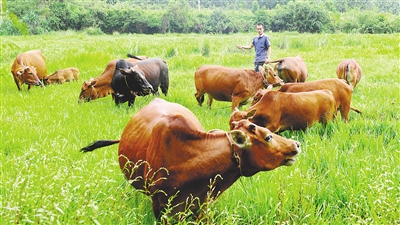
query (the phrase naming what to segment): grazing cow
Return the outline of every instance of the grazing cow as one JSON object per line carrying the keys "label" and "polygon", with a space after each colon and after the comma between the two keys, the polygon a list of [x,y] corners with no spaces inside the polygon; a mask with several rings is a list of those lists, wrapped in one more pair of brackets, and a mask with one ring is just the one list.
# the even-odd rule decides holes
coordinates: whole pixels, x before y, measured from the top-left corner
{"label": "grazing cow", "polygon": [[[161,59],[157,58],[152,58],[140,61],[135,57],[128,54],[131,58],[126,59],[129,66],[139,65],[139,69],[143,71],[145,76],[148,81],[153,87],[153,93],[158,95],[158,88],[160,87],[164,95],[167,95],[169,86],[168,68],[166,62]],[[79,98],[79,102],[83,101],[87,101],[94,100],[98,98],[102,98],[114,93],[113,89],[111,87],[111,82],[115,69],[115,65],[118,60],[111,60],[108,64],[105,70],[99,77],[90,79],[89,81],[85,81],[82,86],[81,91]]]}
{"label": "grazing cow", "polygon": [[249,119],[249,121],[256,124],[267,128],[273,132],[279,132],[290,129],[295,130],[304,130],[317,122],[321,122],[325,125],[328,121],[333,119],[335,108],[335,100],[331,91],[327,90],[317,90],[315,91],[294,93],[275,91],[267,91],[257,103],[244,111],[239,111],[237,108],[231,115],[229,123],[232,128],[232,122],[241,120],[242,119]]}
{"label": "grazing cow", "polygon": [[56,83],[61,84],[75,80],[77,81],[79,78],[80,73],[79,69],[71,67],[72,68],[68,68],[60,70],[55,71],[52,75],[46,76],[43,79],[43,81],[45,85],[54,84]]}
{"label": "grazing cow", "polygon": [[129,63],[123,59],[116,62],[116,68],[114,74],[112,78],[111,85],[114,91],[115,102],[117,106],[118,105],[127,101],[129,106],[133,105],[135,100],[136,96],[144,96],[149,94],[153,92],[153,88],[151,84],[147,81],[144,75],[143,71],[141,71],[137,65],[131,67],[127,64]]}
{"label": "grazing cow", "polygon": [[353,91],[357,84],[360,80],[362,76],[362,70],[359,64],[353,59],[346,59],[339,63],[338,68],[337,66],[336,73],[338,78],[346,80],[347,84],[348,84],[352,87]]}
{"label": "grazing cow", "polygon": [[237,107],[246,104],[249,99],[255,94],[258,89],[269,86],[266,79],[265,74],[253,70],[243,69],[234,69],[221,66],[205,65],[207,66],[202,66],[197,69],[194,76],[196,91],[195,96],[200,107],[204,101],[204,94],[208,93],[208,105],[211,109],[211,105],[214,98],[219,101],[232,101],[232,110]]}
{"label": "grazing cow", "polygon": [[[217,130],[206,132],[194,114],[186,108],[181,105],[156,98],[146,106],[139,110],[131,119],[125,128],[119,140],[104,140],[95,142],[80,150],[84,152],[92,151],[97,148],[119,143],[118,153],[120,168],[133,187],[142,191],[147,195],[151,196],[154,215],[160,219],[170,201],[171,216],[188,208],[196,215],[207,200],[214,199],[227,189],[241,176],[251,176],[261,171],[269,171],[281,166],[291,166],[295,160],[295,156],[301,152],[299,143],[274,134],[267,129],[244,120],[235,123],[233,129],[228,132]],[[215,180],[210,188],[210,180]]]}
{"label": "grazing cow", "polygon": [[[346,84],[344,80],[341,79],[331,78],[324,79],[315,81],[300,83],[288,83],[283,85],[278,91],[285,92],[304,92],[316,90],[321,90],[326,89],[331,91],[335,99],[335,104],[336,108],[340,111],[342,118],[348,123],[348,114],[350,109],[351,109],[358,113],[362,113],[359,110],[351,107],[350,104],[352,96],[352,91],[350,86]],[[267,91],[260,89],[255,95],[252,102],[250,106],[256,104]],[[338,114],[336,110],[335,115]]]}
{"label": "grazing cow", "polygon": [[32,85],[42,86],[41,79],[47,75],[46,60],[45,56],[41,52],[40,50],[32,50],[19,54],[15,60],[11,68],[11,73],[13,74],[14,80],[17,86],[18,90],[22,91],[21,87],[24,83],[28,85],[28,91]]}
{"label": "grazing cow", "polygon": [[286,83],[305,82],[308,76],[308,71],[303,59],[299,54],[298,56],[294,57],[290,57],[284,58],[277,60],[272,61],[269,63],[277,63],[274,68],[275,71],[278,75]]}
{"label": "grazing cow", "polygon": [[[119,60],[115,59],[110,61],[107,65],[105,70],[96,78],[92,78],[88,81],[84,81],[81,90],[79,97],[78,102],[88,102],[94,100],[98,98],[102,98],[114,93],[113,89],[111,87],[111,82],[115,69],[116,62]],[[131,57],[125,60],[131,63],[136,62],[139,60],[143,60],[147,59],[147,56],[138,56],[134,57],[132,56],[128,56]]]}

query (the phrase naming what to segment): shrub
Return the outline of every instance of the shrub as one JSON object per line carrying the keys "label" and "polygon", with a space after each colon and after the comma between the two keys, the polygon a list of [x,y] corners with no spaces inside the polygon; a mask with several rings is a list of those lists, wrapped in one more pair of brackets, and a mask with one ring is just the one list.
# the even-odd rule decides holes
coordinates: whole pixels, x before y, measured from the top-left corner
{"label": "shrub", "polygon": [[21,35],[22,33],[18,28],[18,27],[14,25],[12,21],[8,19],[4,19],[0,26],[0,35],[10,35],[8,36],[15,35]]}
{"label": "shrub", "polygon": [[275,16],[273,18],[271,24],[271,29],[274,31],[295,31],[302,32],[319,33],[323,31],[325,26],[329,24],[329,16],[327,12],[322,8],[316,5],[301,2],[292,2],[282,7],[277,7]]}
{"label": "shrub", "polygon": [[85,33],[87,33],[89,35],[101,35],[105,33],[98,27],[88,27],[90,28],[86,28],[84,29]]}

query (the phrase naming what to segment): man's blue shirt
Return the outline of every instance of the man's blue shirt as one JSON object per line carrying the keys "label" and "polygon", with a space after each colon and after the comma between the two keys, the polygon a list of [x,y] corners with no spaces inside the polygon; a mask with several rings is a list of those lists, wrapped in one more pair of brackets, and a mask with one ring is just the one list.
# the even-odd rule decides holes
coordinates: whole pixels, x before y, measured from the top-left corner
{"label": "man's blue shirt", "polygon": [[259,36],[254,37],[252,43],[254,45],[256,54],[254,62],[265,62],[265,61],[267,54],[267,50],[270,45],[271,47],[271,44],[269,38],[269,37],[264,34],[261,34],[263,35],[259,37]]}

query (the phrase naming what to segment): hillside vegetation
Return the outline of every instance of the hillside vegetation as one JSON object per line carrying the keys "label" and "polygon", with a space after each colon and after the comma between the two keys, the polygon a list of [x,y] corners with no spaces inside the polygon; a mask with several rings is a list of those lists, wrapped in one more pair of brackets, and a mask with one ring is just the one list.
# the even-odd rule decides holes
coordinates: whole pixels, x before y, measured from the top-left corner
{"label": "hillside vegetation", "polygon": [[303,33],[369,33],[373,34],[382,33],[400,33],[400,5],[394,1],[383,1],[367,0],[357,1],[347,0],[313,1],[309,0],[303,1],[275,0],[233,1],[188,0],[170,1],[161,0],[153,1],[118,0],[88,0],[84,1],[74,0],[67,1],[27,0],[3,0],[3,19],[0,31],[0,35],[15,35],[42,34],[57,31],[73,30],[78,31],[85,30],[91,34],[135,33],[140,34],[173,33],[205,33],[228,34],[244,32],[253,32],[256,24],[260,22],[264,24],[267,30],[274,32],[293,31]]}

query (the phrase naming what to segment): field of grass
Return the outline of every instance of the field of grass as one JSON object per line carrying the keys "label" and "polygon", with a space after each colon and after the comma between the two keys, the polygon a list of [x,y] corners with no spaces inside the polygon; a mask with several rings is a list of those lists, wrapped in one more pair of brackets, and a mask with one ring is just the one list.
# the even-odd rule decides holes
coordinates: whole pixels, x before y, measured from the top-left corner
{"label": "field of grass", "polygon": [[[130,186],[123,177],[117,161],[117,145],[97,150],[92,153],[82,154],[79,149],[97,139],[118,139],[131,116],[152,100],[155,96],[137,97],[134,107],[128,108],[126,104],[116,107],[110,96],[87,103],[78,104],[78,97],[83,80],[100,75],[109,60],[126,57],[126,53],[164,58],[168,63],[170,78],[170,93],[164,99],[181,104],[188,108],[199,118],[206,130],[217,129],[228,130],[231,103],[214,101],[213,108],[199,107],[193,95],[195,91],[193,76],[196,69],[203,64],[221,65],[234,68],[252,68],[253,50],[243,52],[235,47],[239,44],[249,44],[254,34],[214,35],[152,35],[87,36],[83,33],[65,32],[39,36],[15,37],[1,37],[0,77],[1,81],[1,145],[0,224],[155,224],[150,199]],[[325,127],[318,124],[304,132],[298,131],[286,131],[281,135],[300,141],[302,145],[302,151],[293,167],[281,167],[272,171],[259,173],[250,178],[241,178],[216,201],[209,206],[205,219],[198,223],[221,224],[400,224],[400,155],[399,122],[400,86],[399,35],[321,34],[269,33],[273,46],[272,59],[301,54],[309,70],[309,81],[332,77],[336,77],[335,70],[341,59],[356,58],[363,70],[363,77],[353,93],[352,106],[361,110],[362,115],[350,111],[348,124],[336,119]],[[25,85],[23,91],[18,91],[9,70],[17,54],[31,49],[40,49],[46,57],[49,74],[61,68],[76,67],[81,70],[81,79],[77,82],[48,86],[44,88],[35,87],[28,91]]]}

